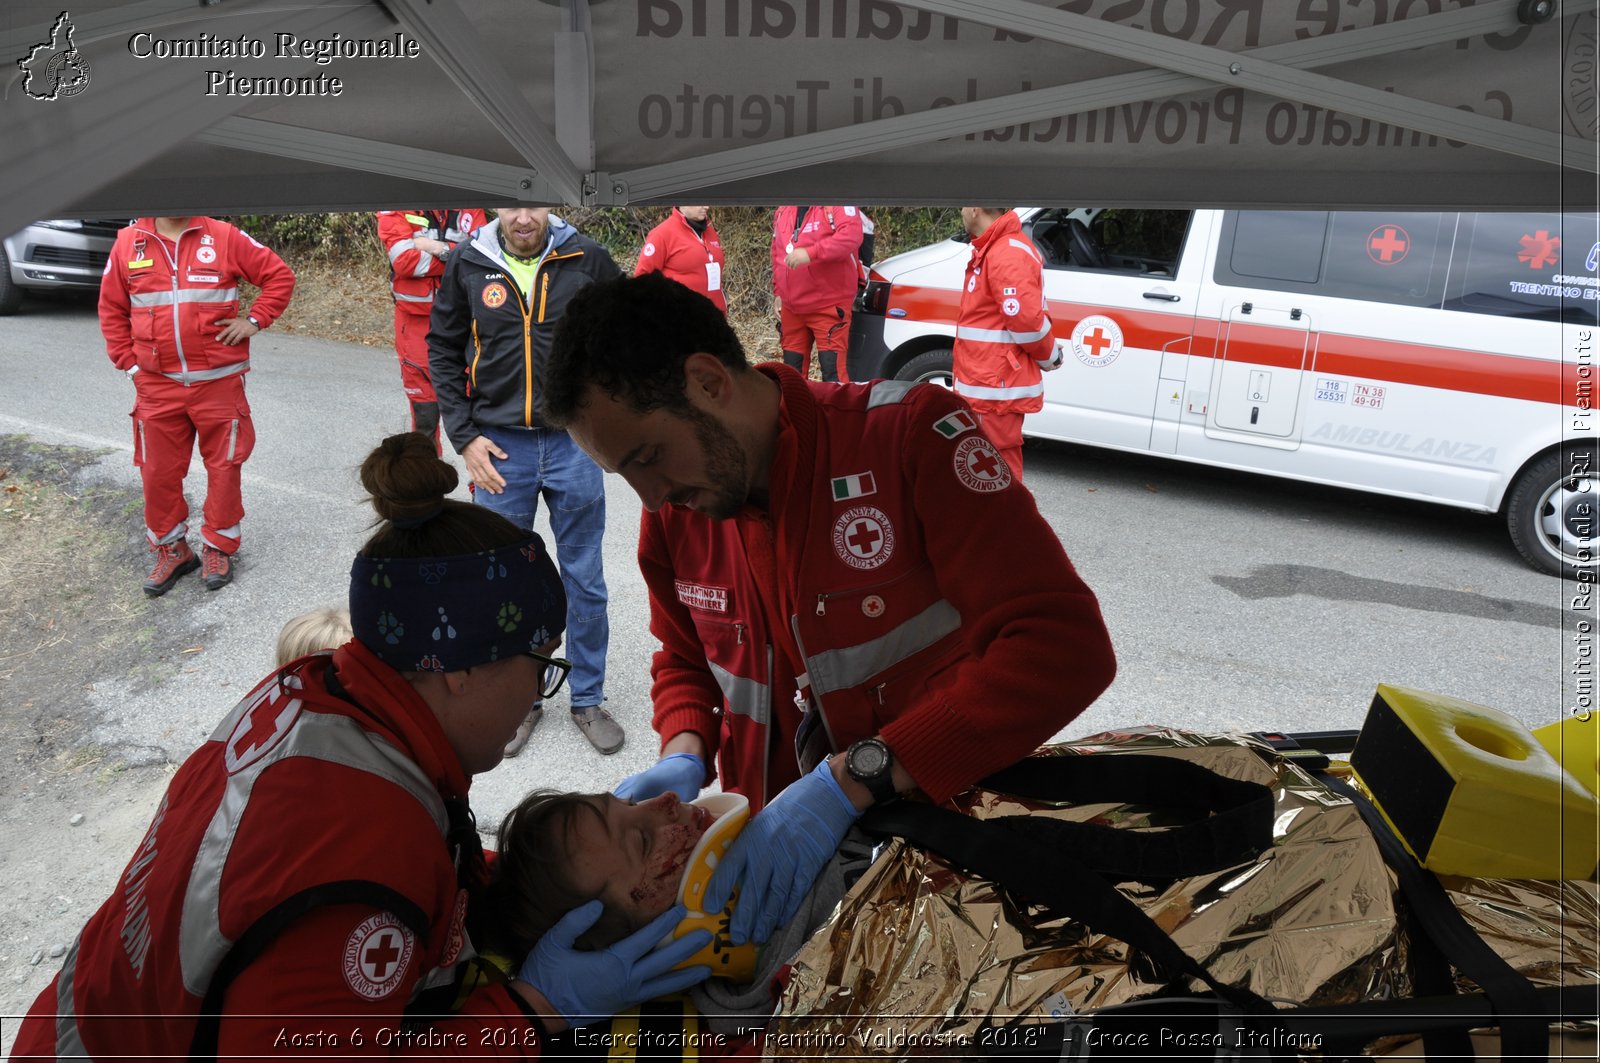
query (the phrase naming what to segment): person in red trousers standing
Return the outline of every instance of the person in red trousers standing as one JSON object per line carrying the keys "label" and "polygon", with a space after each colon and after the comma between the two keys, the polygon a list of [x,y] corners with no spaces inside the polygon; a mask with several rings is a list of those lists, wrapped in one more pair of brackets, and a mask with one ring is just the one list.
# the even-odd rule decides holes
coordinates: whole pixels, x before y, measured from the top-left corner
{"label": "person in red trousers standing", "polygon": [[[249,368],[250,339],[275,321],[288,307],[296,277],[278,255],[232,225],[208,217],[164,216],[141,218],[119,232],[102,279],[98,312],[109,358],[135,382],[134,459],[142,477],[146,534],[157,561],[143,584],[147,596],[164,595],[184,575],[199,567],[207,590],[217,590],[232,581],[244,513],[240,484],[242,466],[253,449],[255,434],[243,383]],[[207,474],[201,556],[197,558],[187,540],[189,512],[182,488],[197,439]],[[241,307],[238,283],[244,279],[262,290],[247,312]]]}

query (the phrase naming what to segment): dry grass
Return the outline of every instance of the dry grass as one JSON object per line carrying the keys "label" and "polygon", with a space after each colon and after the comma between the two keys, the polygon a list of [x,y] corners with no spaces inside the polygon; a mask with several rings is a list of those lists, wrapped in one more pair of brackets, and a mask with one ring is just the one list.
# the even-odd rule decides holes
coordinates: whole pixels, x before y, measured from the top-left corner
{"label": "dry grass", "polygon": [[[59,485],[12,472],[10,467],[0,467],[0,538],[6,545],[0,552],[0,629],[9,633],[0,655],[0,681],[14,680],[19,669],[37,670],[65,653],[94,652],[105,635],[122,631],[140,603],[124,594],[103,592],[99,577],[112,571],[125,577],[122,546],[93,514],[97,511],[117,511],[103,499],[75,495]],[[118,587],[129,581],[124,577],[113,584]]]}

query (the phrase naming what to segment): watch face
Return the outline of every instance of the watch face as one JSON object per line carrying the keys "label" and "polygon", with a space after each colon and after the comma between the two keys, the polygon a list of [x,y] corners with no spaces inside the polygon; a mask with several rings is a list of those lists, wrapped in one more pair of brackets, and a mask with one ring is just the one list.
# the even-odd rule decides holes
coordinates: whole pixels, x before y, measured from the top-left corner
{"label": "watch face", "polygon": [[853,774],[864,778],[876,776],[884,771],[888,763],[887,749],[876,743],[865,743],[855,747],[851,752],[849,764]]}

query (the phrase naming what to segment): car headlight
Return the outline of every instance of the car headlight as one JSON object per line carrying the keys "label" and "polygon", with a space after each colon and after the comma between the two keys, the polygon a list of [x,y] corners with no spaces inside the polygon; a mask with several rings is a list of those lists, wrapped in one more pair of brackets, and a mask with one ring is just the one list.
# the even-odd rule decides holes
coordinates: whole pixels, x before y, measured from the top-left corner
{"label": "car headlight", "polygon": [[74,231],[82,229],[82,221],[78,219],[49,219],[36,221],[34,224],[42,227],[61,230]]}

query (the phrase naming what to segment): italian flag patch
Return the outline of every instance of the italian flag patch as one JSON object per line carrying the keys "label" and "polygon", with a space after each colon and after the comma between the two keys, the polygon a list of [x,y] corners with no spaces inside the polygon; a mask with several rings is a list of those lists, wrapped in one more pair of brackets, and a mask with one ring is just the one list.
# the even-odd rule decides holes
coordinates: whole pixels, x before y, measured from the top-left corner
{"label": "italian flag patch", "polygon": [[946,416],[933,424],[933,429],[946,438],[954,438],[962,433],[977,428],[977,423],[971,414],[964,411],[957,411]]}
{"label": "italian flag patch", "polygon": [[840,501],[858,498],[875,494],[876,488],[873,472],[866,472],[832,479],[831,484],[832,496],[835,501]]}

